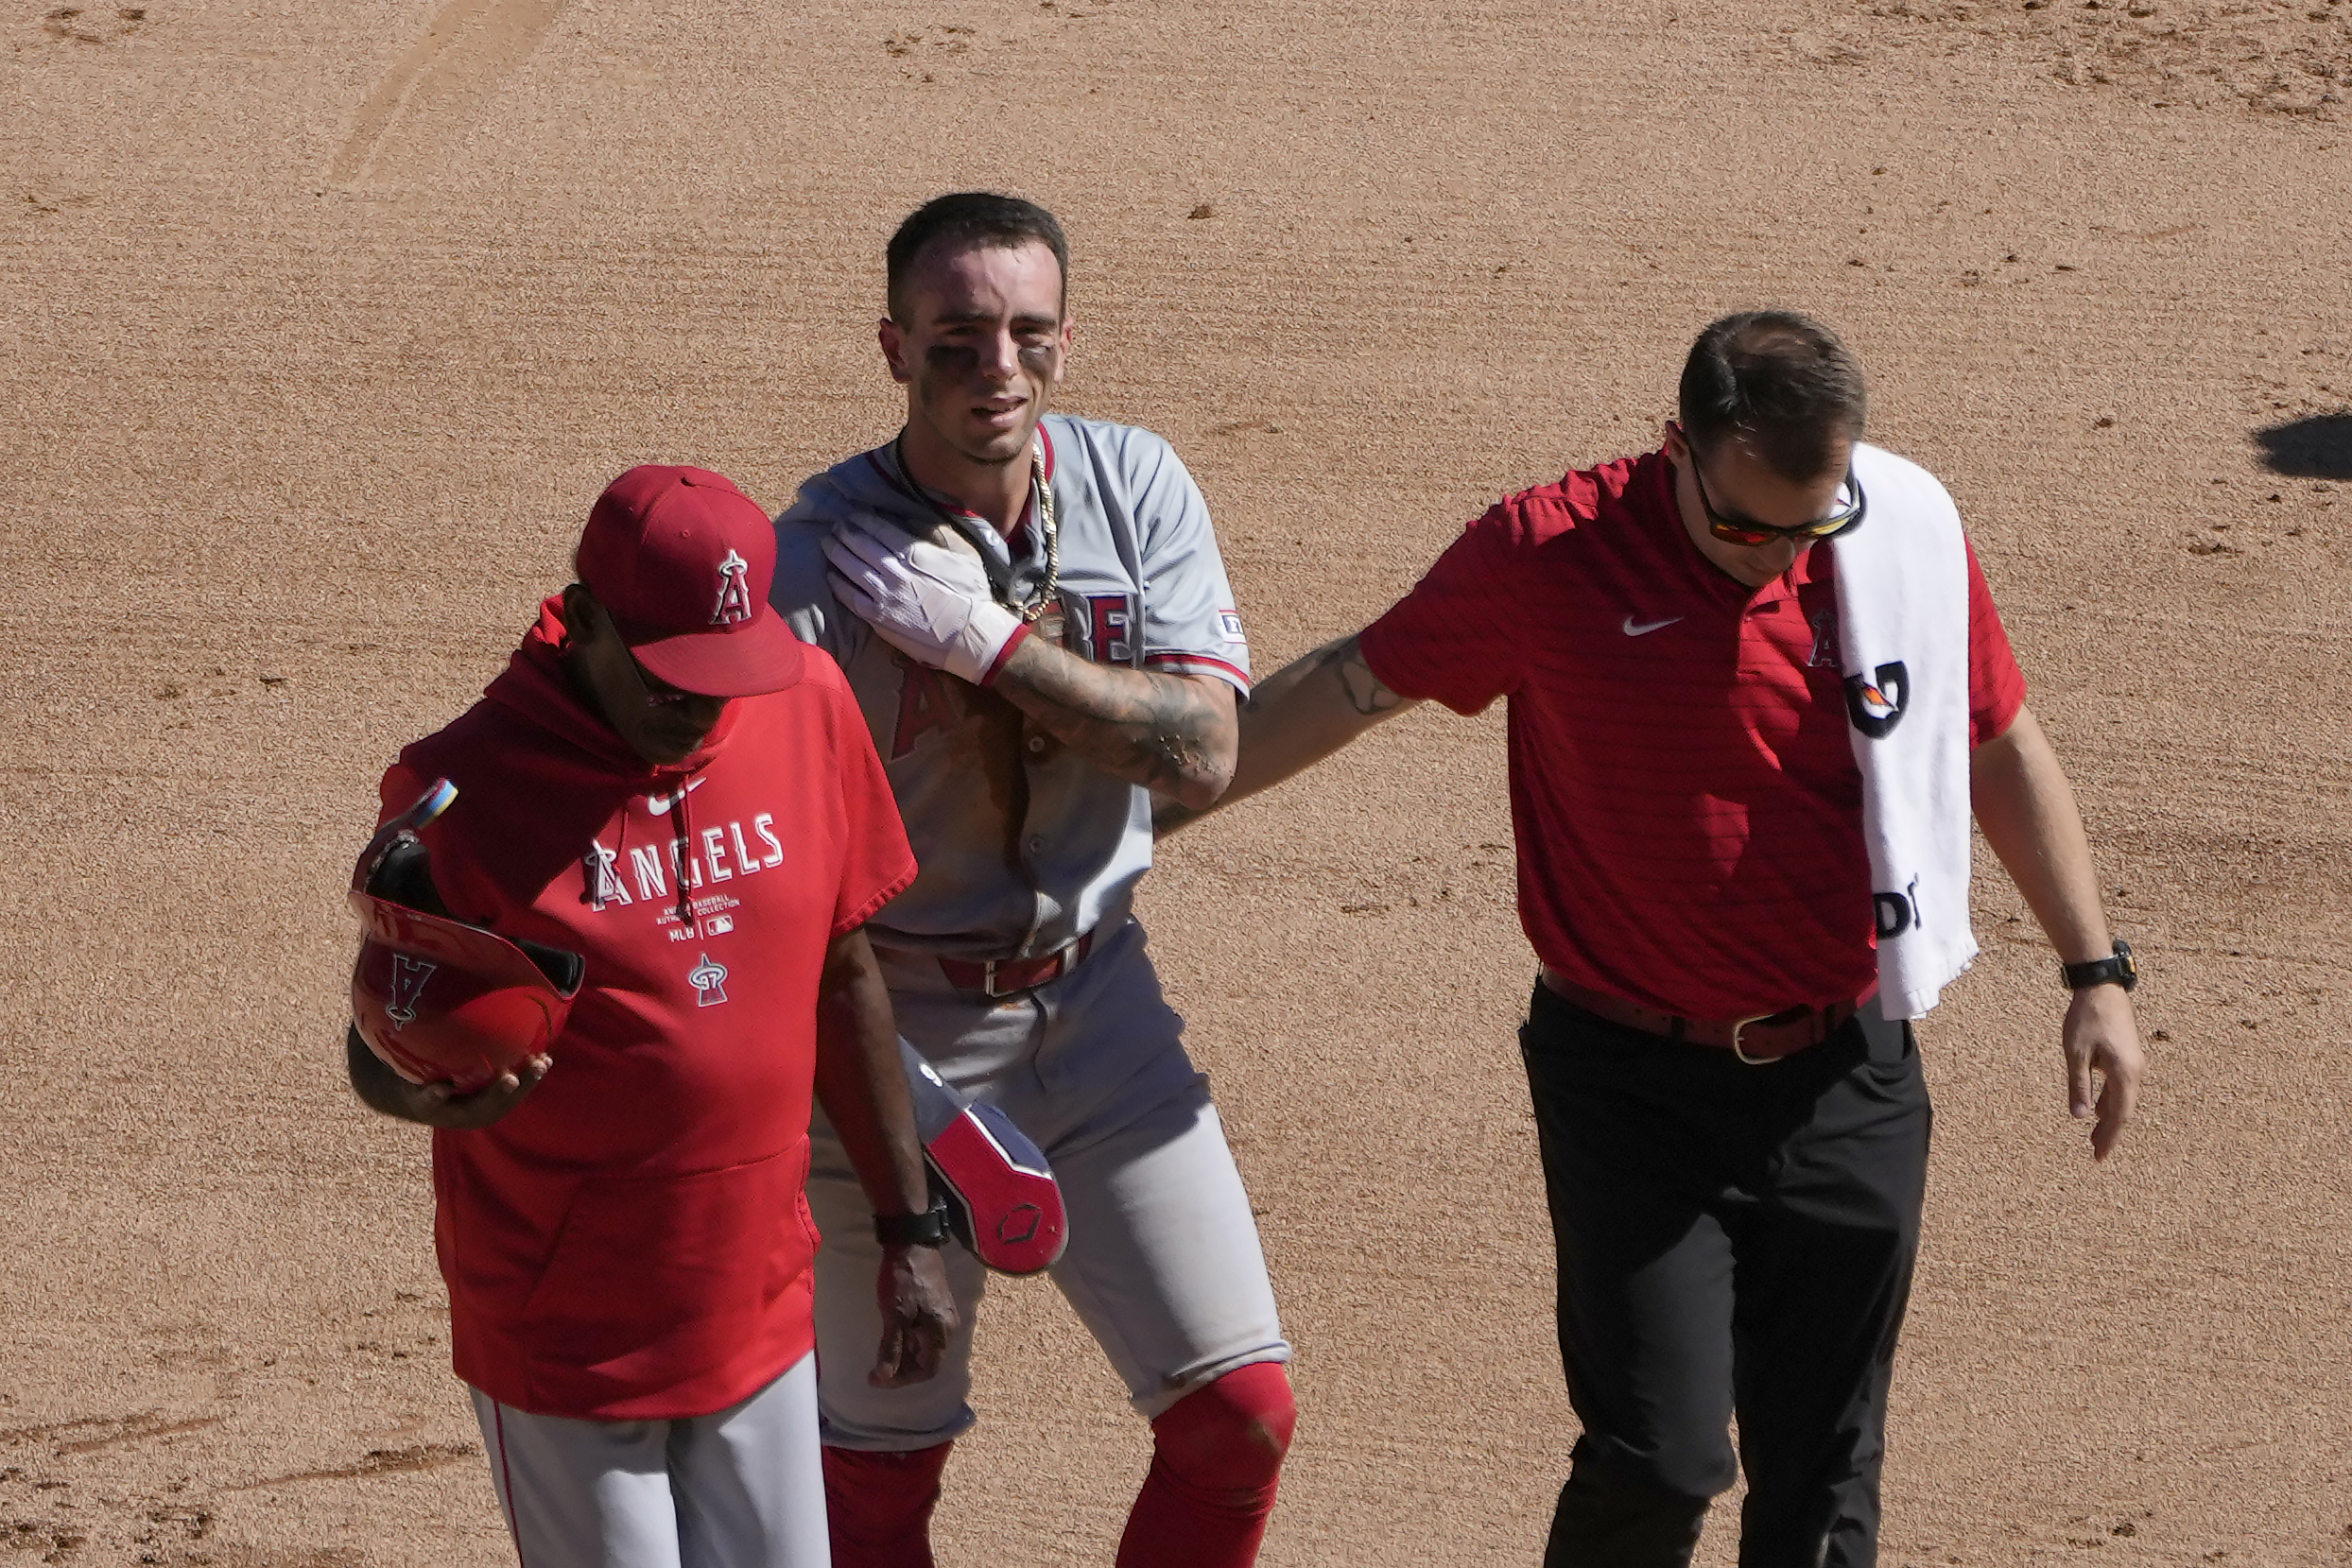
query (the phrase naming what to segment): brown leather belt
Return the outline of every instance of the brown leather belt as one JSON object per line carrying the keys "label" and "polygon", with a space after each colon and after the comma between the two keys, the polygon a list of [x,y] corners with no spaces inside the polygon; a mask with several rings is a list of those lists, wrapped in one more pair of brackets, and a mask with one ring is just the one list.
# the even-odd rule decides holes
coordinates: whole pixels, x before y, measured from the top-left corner
{"label": "brown leather belt", "polygon": [[1031,990],[1060,978],[1077,967],[1090,950],[1093,935],[1091,931],[1049,954],[1034,957],[982,960],[962,959],[942,956],[936,959],[943,974],[951,985],[995,998]]}
{"label": "brown leather belt", "polygon": [[1671,1040],[1730,1050],[1741,1061],[1756,1066],[1779,1060],[1821,1042],[1853,1018],[1876,989],[1857,999],[1821,1006],[1800,1005],[1772,1014],[1722,1021],[1691,1020],[1644,1007],[1574,983],[1547,965],[1541,972],[1542,984],[1565,1000],[1608,1022]]}

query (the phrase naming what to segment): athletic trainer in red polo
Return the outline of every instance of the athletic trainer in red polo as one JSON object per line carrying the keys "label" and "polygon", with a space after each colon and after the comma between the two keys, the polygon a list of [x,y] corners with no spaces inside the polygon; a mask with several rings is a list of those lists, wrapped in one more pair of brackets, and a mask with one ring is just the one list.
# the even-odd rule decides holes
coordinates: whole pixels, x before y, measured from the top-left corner
{"label": "athletic trainer in red polo", "polygon": [[[455,801],[422,831],[431,885],[406,893],[508,939],[579,955],[585,976],[548,1049],[470,1094],[400,1077],[354,1033],[348,1054],[353,1089],[374,1110],[432,1127],[438,1257],[450,1296],[454,1370],[472,1388],[498,1494],[527,1568],[821,1568],[828,1555],[815,1393],[811,1267],[817,1236],[804,1198],[812,1097],[821,1099],[877,1215],[914,1215],[930,1203],[887,993],[862,924],[914,878],[916,865],[856,702],[829,657],[799,644],[769,603],[776,544],[766,512],[719,474],[648,465],[616,479],[594,507],[575,557],[579,580],[544,603],[537,624],[474,709],[400,754],[380,789],[388,820],[447,779]],[[891,1385],[931,1376],[956,1318],[937,1250],[901,1245],[882,1249],[883,1336],[871,1376]],[[391,1018],[410,1021],[452,982],[414,959]]]}
{"label": "athletic trainer in red polo", "polygon": [[1709,1500],[1746,1471],[1740,1561],[1855,1568],[1876,1561],[1882,1434],[1892,1360],[1916,1253],[1930,1112],[1911,1028],[1977,951],[1967,922],[1971,813],[2056,948],[2073,996],[2062,1030],[2070,1104],[2103,1159],[2127,1122],[2144,1062],[2128,995],[2136,973],[2104,922],[2081,821],[1949,497],[1926,471],[1865,443],[1861,369],[1831,333],[1801,316],[1770,311],[1715,321],[1692,347],[1661,451],[1584,470],[1503,501],[1467,529],[1408,596],[1359,634],[1327,645],[1261,683],[1244,713],[1238,770],[1222,806],[1288,777],[1421,698],[1468,714],[1506,698],[1520,915],[1543,968],[1522,1035],[1558,1248],[1560,1343],[1582,1433],[1552,1522],[1546,1568],[1677,1568],[1690,1559]]}

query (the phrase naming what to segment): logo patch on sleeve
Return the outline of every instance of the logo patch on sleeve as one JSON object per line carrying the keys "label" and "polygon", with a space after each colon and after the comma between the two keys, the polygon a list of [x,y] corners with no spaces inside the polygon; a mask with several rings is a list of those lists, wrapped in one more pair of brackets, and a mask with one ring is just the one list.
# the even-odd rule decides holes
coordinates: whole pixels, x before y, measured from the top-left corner
{"label": "logo patch on sleeve", "polygon": [[1219,626],[1222,636],[1227,642],[1239,645],[1246,645],[1246,638],[1241,618],[1235,609],[1222,609],[1218,612]]}

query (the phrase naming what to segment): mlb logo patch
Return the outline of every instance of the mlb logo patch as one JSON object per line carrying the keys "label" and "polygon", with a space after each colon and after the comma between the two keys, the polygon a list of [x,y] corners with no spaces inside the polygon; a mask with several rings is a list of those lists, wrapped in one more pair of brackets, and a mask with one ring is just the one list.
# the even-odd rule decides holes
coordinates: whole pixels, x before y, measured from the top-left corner
{"label": "mlb logo patch", "polygon": [[1225,641],[1235,644],[1247,644],[1241,619],[1237,611],[1229,608],[1218,611],[1218,620],[1220,632]]}

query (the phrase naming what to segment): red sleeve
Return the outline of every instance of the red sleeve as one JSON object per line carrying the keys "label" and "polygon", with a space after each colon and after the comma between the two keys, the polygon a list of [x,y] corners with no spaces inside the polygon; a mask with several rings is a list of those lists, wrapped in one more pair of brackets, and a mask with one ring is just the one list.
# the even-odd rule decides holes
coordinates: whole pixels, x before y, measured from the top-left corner
{"label": "red sleeve", "polygon": [[1408,699],[1436,699],[1460,714],[1476,714],[1520,684],[1525,644],[1515,629],[1519,595],[1513,592],[1509,515],[1500,504],[1472,525],[1440,557],[1412,591],[1360,634],[1359,648],[1376,679]]}
{"label": "red sleeve", "polygon": [[428,781],[420,781],[414,772],[403,763],[396,762],[388,768],[379,784],[379,812],[374,825],[379,828],[414,803],[424,793]]}
{"label": "red sleeve", "polygon": [[846,685],[837,678],[833,694],[835,747],[843,808],[842,875],[837,894],[831,935],[839,936],[863,923],[915,879],[917,866],[895,801],[862,715]]}
{"label": "red sleeve", "polygon": [[1969,610],[1971,747],[2004,734],[2025,702],[2026,683],[2009,643],[2002,621],[1972,545],[1965,543],[1969,578]]}
{"label": "red sleeve", "polygon": [[[431,880],[444,905],[459,919],[493,926],[510,911],[511,901],[491,878],[480,873],[475,857],[461,838],[453,837],[448,816],[425,826],[419,835],[431,853]],[[427,764],[418,767],[412,748],[388,768],[379,784],[378,828],[414,806],[441,774]]]}

